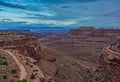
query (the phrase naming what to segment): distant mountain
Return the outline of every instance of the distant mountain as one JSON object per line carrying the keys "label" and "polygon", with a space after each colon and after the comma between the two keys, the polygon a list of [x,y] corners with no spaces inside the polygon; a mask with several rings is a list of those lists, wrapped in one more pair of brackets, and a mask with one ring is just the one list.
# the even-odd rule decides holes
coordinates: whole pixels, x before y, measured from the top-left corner
{"label": "distant mountain", "polygon": [[63,35],[67,33],[68,33],[69,30],[36,30],[38,31],[33,31],[33,33],[38,35],[38,37],[42,37],[41,38],[54,35]]}

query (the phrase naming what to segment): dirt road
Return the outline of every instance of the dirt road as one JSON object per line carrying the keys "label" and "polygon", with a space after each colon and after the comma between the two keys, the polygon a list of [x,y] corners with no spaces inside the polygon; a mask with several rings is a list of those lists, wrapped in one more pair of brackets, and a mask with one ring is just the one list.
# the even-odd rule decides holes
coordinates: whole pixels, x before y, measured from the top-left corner
{"label": "dirt road", "polygon": [[107,46],[105,49],[109,52],[117,55],[120,55],[120,53],[109,49],[110,47],[111,46]]}
{"label": "dirt road", "polygon": [[11,56],[13,57],[11,58],[13,58],[20,69],[20,80],[25,79],[27,75],[26,69],[25,68],[15,55],[11,52],[6,50],[1,50],[0,48],[0,51],[7,53]]}

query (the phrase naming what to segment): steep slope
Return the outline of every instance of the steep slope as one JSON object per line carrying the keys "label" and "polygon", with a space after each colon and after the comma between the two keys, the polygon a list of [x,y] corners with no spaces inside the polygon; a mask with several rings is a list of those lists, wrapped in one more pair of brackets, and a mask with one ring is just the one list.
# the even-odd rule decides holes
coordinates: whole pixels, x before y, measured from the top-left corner
{"label": "steep slope", "polygon": [[91,81],[94,82],[120,82],[120,51],[119,47],[117,48],[112,46],[119,46],[120,44],[120,38],[119,40],[118,38],[117,43],[113,44],[115,45],[108,46],[104,48],[103,49],[101,56],[99,58],[99,63],[97,68],[95,68],[95,70],[93,72],[93,76]]}
{"label": "steep slope", "polygon": [[[36,61],[32,63],[36,65],[40,68],[38,69],[41,69],[43,71],[46,78],[43,78],[42,82],[44,82],[46,80],[51,82],[54,81],[53,78],[56,74],[57,72],[57,66],[52,62],[56,61],[56,59],[54,55],[50,54],[47,53],[41,50],[41,46],[39,41],[37,40],[37,36],[31,34],[27,35],[29,34],[16,33],[12,32],[13,33],[9,32],[4,32],[0,34],[0,47],[1,49],[13,51],[15,54],[19,54],[24,55],[19,57],[24,57],[24,60],[26,60],[26,57],[30,57],[34,59]],[[25,66],[29,64],[27,63],[26,63]],[[32,65],[31,69],[33,67]],[[48,69],[49,68],[51,69]]]}

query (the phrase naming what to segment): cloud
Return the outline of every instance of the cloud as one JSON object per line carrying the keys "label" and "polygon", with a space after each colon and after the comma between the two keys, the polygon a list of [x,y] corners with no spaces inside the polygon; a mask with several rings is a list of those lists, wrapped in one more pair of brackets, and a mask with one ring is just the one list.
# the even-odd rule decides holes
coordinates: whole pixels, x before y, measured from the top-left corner
{"label": "cloud", "polygon": [[89,2],[100,1],[98,0],[72,0],[71,1],[81,2],[85,3],[83,2]]}
{"label": "cloud", "polygon": [[37,16],[49,16],[47,17],[51,16],[49,17],[55,16],[55,13],[53,12],[46,11],[42,11],[40,12],[33,12],[29,13],[29,14]]}
{"label": "cloud", "polygon": [[39,1],[43,3],[54,4],[58,4],[71,3],[78,3],[76,2],[84,3],[89,2],[100,1],[98,0],[41,0]]}
{"label": "cloud", "polygon": [[35,20],[37,21],[31,20],[25,20],[27,23],[32,24],[43,24],[53,26],[68,26],[73,25],[77,23],[76,21],[64,21],[50,20],[46,20],[43,19],[39,20]]}
{"label": "cloud", "polygon": [[65,21],[55,20],[41,19],[32,19],[18,18],[13,18],[10,20],[14,20],[11,22],[27,22],[25,23],[30,25],[37,24],[41,24],[53,26],[69,26],[74,25],[78,22],[75,20],[67,20]]}
{"label": "cloud", "polygon": [[21,5],[8,3],[0,0],[0,6],[8,7],[13,8],[22,9],[26,9],[26,7]]}
{"label": "cloud", "polygon": [[70,8],[70,6],[66,5],[62,5],[61,8]]}
{"label": "cloud", "polygon": [[0,9],[0,11],[3,11],[3,9]]}
{"label": "cloud", "polygon": [[[120,15],[119,16],[120,6],[120,1],[118,0],[113,0],[115,1],[109,0],[0,0],[0,18],[1,22],[10,23],[15,22],[17,27],[17,25],[23,24],[21,23],[16,23],[17,22],[24,22],[24,24],[28,25],[30,26],[35,25],[39,26],[37,28],[41,27],[41,25],[53,26],[66,27],[78,27],[81,25],[99,26],[112,25],[119,25],[120,19],[119,21]],[[12,21],[10,20],[7,19],[12,19]],[[3,20],[1,19],[5,19]],[[32,28],[31,26],[30,28]]]}
{"label": "cloud", "polygon": [[101,16],[112,17],[117,17],[118,18],[119,17],[120,19],[120,9],[117,9],[113,11],[105,14]]}
{"label": "cloud", "polygon": [[12,22],[12,20],[10,19],[2,19],[0,22]]}

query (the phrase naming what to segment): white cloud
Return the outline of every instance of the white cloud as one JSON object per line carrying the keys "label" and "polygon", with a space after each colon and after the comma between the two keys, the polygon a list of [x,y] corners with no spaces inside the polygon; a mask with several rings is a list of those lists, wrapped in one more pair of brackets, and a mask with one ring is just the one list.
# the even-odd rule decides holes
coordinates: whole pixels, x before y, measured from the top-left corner
{"label": "white cloud", "polygon": [[54,20],[40,19],[27,19],[17,18],[13,18],[15,19],[11,19],[15,22],[20,22],[18,21],[25,22],[27,23],[25,24],[44,24],[54,26],[67,26],[74,25],[78,22],[74,20],[69,21],[71,20],[66,21],[62,21]]}

